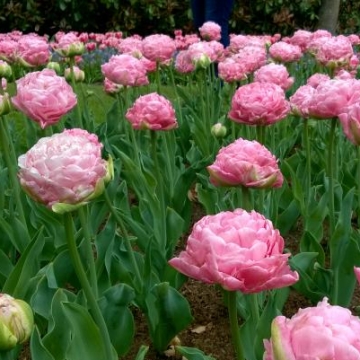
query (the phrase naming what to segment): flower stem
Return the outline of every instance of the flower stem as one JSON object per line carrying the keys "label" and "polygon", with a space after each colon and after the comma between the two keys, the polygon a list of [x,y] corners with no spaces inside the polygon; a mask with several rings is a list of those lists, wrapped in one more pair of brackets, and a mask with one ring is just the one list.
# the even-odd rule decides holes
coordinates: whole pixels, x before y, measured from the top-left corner
{"label": "flower stem", "polygon": [[309,213],[310,202],[310,198],[311,176],[311,156],[310,152],[309,131],[309,121],[308,119],[304,119],[303,138],[306,155],[306,164],[305,185],[306,196],[305,201],[305,217],[307,220],[308,211]]}
{"label": "flower stem", "polygon": [[244,186],[241,187],[242,197],[242,208],[247,211],[251,211],[253,208],[251,201],[251,197],[250,190],[248,187]]}
{"label": "flower stem", "polygon": [[335,198],[334,189],[334,166],[335,168],[334,159],[334,147],[335,131],[337,123],[337,119],[333,118],[331,121],[331,125],[329,137],[328,150],[328,166],[329,188],[329,210],[330,232],[330,239],[334,232],[335,228],[335,215],[334,196]]}
{"label": "flower stem", "polygon": [[236,291],[228,291],[228,307],[230,326],[232,339],[235,350],[236,356],[236,360],[245,360],[243,353],[243,350],[241,345],[240,336],[240,332],[238,322],[237,312],[236,295],[237,295]]}
{"label": "flower stem", "polygon": [[78,252],[77,245],[74,237],[74,233],[72,215],[70,212],[64,213],[64,225],[68,248],[70,255],[75,271],[90,307],[91,312],[94,320],[98,327],[101,335],[103,339],[106,352],[106,359],[110,360],[115,359],[111,342],[108,330],[105,322],[99,307],[96,299],[93,293],[82,264],[80,256]]}
{"label": "flower stem", "polygon": [[360,228],[360,146],[357,146],[357,171],[356,175],[357,185],[357,220],[358,228]]}
{"label": "flower stem", "polygon": [[156,131],[151,131],[150,129],[152,158],[154,162],[154,171],[157,182],[156,192],[159,200],[160,206],[160,218],[159,220],[161,225],[160,229],[155,229],[157,230],[158,238],[161,242],[163,249],[166,249],[167,245],[166,217],[166,206],[164,197],[163,178],[161,173],[158,159],[157,148],[157,135]]}
{"label": "flower stem", "polygon": [[96,299],[98,298],[98,294],[97,279],[93,252],[91,239],[91,235],[89,229],[89,223],[87,219],[86,213],[83,206],[78,209],[78,212],[84,236],[86,256],[90,275],[90,282],[93,293]]}
{"label": "flower stem", "polygon": [[130,258],[131,263],[135,273],[136,279],[136,283],[134,287],[135,289],[139,290],[139,286],[141,286],[142,280],[141,274],[140,273],[137,262],[134,255],[134,251],[131,245],[129,238],[129,236],[121,216],[119,216],[117,212],[114,208],[109,196],[106,190],[105,189],[104,194],[105,201],[111,213],[111,214],[115,219],[119,227],[122,234],[123,234],[124,244]]}
{"label": "flower stem", "polygon": [[[69,62],[70,66],[71,82],[73,90],[78,94],[75,78],[74,71],[75,62],[75,58],[74,57],[70,57]],[[82,115],[80,110],[79,103],[76,106],[75,112],[76,116],[77,125],[79,128],[83,128]]]}

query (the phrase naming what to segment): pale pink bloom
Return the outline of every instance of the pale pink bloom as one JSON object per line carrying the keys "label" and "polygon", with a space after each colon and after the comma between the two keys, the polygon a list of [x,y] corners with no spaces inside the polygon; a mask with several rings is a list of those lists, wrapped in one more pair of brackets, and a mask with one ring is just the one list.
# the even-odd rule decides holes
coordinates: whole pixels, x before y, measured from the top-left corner
{"label": "pale pink bloom", "polygon": [[147,76],[147,71],[143,63],[138,59],[129,54],[113,55],[109,61],[101,66],[101,68],[103,75],[113,82],[125,86],[138,86],[147,85],[149,82]]}
{"label": "pale pink bloom", "polygon": [[315,92],[315,88],[309,85],[303,85],[298,88],[295,93],[291,96],[289,100],[290,100],[291,112],[304,118],[308,118],[309,116],[309,106],[311,103]]}
{"label": "pale pink bloom", "polygon": [[175,114],[175,111],[170,101],[163,96],[156,93],[151,93],[139,97],[134,103],[132,107],[128,110],[125,116],[126,118],[131,124],[134,129],[148,129],[157,131],[160,130],[170,130],[178,126]]}
{"label": "pale pink bloom", "polygon": [[28,73],[28,74],[16,81],[17,87],[17,92],[16,96],[12,97],[12,102],[15,108],[21,111],[31,119],[39,123],[42,128],[52,125],[58,122],[60,118],[76,106],[77,102],[76,96],[72,88],[63,77],[58,76],[54,70],[49,69],[45,69],[41,71]]}
{"label": "pale pink bloom", "polygon": [[310,105],[309,106],[309,113],[311,117],[322,119],[329,119],[335,117],[344,112],[345,112],[347,107],[357,102],[360,102],[360,81],[353,79],[349,80],[331,79],[332,80],[325,81],[319,84],[314,94]]}
{"label": "pale pink bloom", "polygon": [[232,56],[233,59],[242,64],[245,69],[245,73],[249,74],[255,71],[262,66],[266,64],[267,56],[265,47],[260,46],[248,45],[241,49],[239,52]]}
{"label": "pale pink bloom", "polygon": [[209,42],[203,41],[192,44],[189,46],[188,51],[189,56],[193,64],[197,67],[201,67],[205,68],[214,62],[218,61],[223,56],[223,52],[224,48],[222,44],[218,42],[212,41]]}
{"label": "pale pink bloom", "polygon": [[265,349],[264,360],[278,360],[289,359],[289,360],[304,359],[313,360],[318,359],[341,360],[360,360],[360,342],[359,338],[360,328],[360,321],[358,317],[352,315],[349,309],[328,304],[328,299],[324,298],[316,307],[309,307],[304,309],[300,309],[296,314],[289,319],[284,316],[278,316],[273,320],[271,328],[271,339],[264,341]]}
{"label": "pale pink bloom", "polygon": [[73,57],[78,55],[82,55],[85,51],[85,46],[84,44],[79,38],[75,32],[71,32],[64,34],[58,33],[58,34],[57,38],[56,36],[57,42],[52,44],[55,51],[59,53],[61,56],[68,57]]}
{"label": "pale pink bloom", "polygon": [[[142,63],[145,68],[147,73],[151,73],[156,71],[157,69],[157,63],[154,61],[150,60],[147,58],[143,56],[142,55],[139,59],[141,63]],[[161,64],[165,65],[166,63],[164,62]]]}
{"label": "pale pink bloom", "polygon": [[251,125],[270,125],[281,120],[286,117],[290,110],[290,106],[285,97],[285,93],[281,87],[272,83],[263,83],[255,82],[239,87],[236,91],[232,99],[230,113],[229,111],[228,117],[236,122]]}
{"label": "pale pink bloom", "polygon": [[328,40],[330,38],[332,38],[332,34],[328,31],[327,30],[319,29],[312,34],[312,37],[307,46],[307,51],[311,53],[315,53],[317,48],[324,42]]}
{"label": "pale pink bloom", "polygon": [[353,50],[352,45],[349,39],[343,35],[339,35],[339,36],[328,38],[321,42],[315,51],[315,56],[317,61],[321,64],[328,67],[333,68],[344,66],[349,64],[350,60],[354,53]]}
{"label": "pale pink bloom", "polygon": [[0,43],[0,59],[1,59],[10,63],[15,61],[16,57],[17,45],[17,41],[9,39],[3,39]]}
{"label": "pale pink bloom", "polygon": [[175,37],[175,41],[176,49],[179,50],[184,50],[188,48],[191,44],[201,41],[197,34],[188,34],[184,35],[182,34],[182,30],[175,30],[174,33]]}
{"label": "pale pink bloom", "polygon": [[107,48],[112,48],[117,49],[121,40],[114,36],[115,37],[105,37],[102,42],[101,45],[103,45]]}
{"label": "pale pink bloom", "polygon": [[247,70],[246,66],[241,60],[239,61],[236,55],[234,55],[229,57],[218,63],[218,74],[219,78],[223,79],[224,81],[229,83],[238,82],[247,78],[246,74]]}
{"label": "pale pink bloom", "polygon": [[304,30],[297,30],[291,37],[287,38],[286,42],[290,43],[290,44],[299,46],[303,52],[304,51],[308,48],[307,47],[310,40],[311,41],[313,34],[312,32]]}
{"label": "pale pink bloom", "polygon": [[136,36],[132,36],[122,39],[121,41],[117,47],[120,53],[133,55],[134,57],[141,58],[142,54],[142,39],[141,39]]}
{"label": "pale pink bloom", "polygon": [[214,41],[219,41],[221,38],[221,26],[216,23],[212,21],[206,21],[199,29],[200,35],[204,40],[209,41],[216,40]]}
{"label": "pale pink bloom", "polygon": [[248,46],[257,46],[261,48],[265,49],[267,45],[272,43],[271,37],[264,36],[242,35],[237,35],[231,34],[230,37],[229,51],[233,53],[237,53],[239,52],[244,48]]}
{"label": "pale pink bloom", "polygon": [[31,35],[23,35],[18,42],[16,56],[18,61],[19,61],[24,65],[33,67],[37,66],[46,65],[49,61],[51,56],[50,47],[46,39],[39,36]]}
{"label": "pale pink bloom", "polygon": [[303,54],[301,49],[300,46],[289,44],[283,41],[280,41],[270,46],[269,51],[270,56],[275,60],[281,62],[285,63],[297,61],[301,58]]}
{"label": "pale pink bloom", "polygon": [[270,63],[263,66],[257,70],[254,74],[254,81],[261,82],[271,82],[280,86],[282,89],[287,90],[292,86],[294,82],[294,78],[289,76],[288,70],[285,66],[281,64]]}
{"label": "pale pink bloom", "polygon": [[348,39],[349,39],[353,46],[359,45],[360,43],[360,37],[356,34],[350,34],[349,36],[348,34]]}
{"label": "pale pink bloom", "polygon": [[234,142],[225,147],[221,148],[217,155],[214,163],[206,168],[210,174],[210,182],[216,186],[243,186],[251,188],[278,188],[282,186],[283,182],[283,176],[278,166],[276,157],[264,146],[256,141],[251,141],[240,138]]}
{"label": "pale pink bloom", "polygon": [[150,60],[154,61],[159,63],[164,62],[172,58],[176,50],[176,46],[174,40],[170,36],[162,34],[153,34],[155,35],[150,35],[144,38],[142,42],[142,54]]}
{"label": "pale pink bloom", "polygon": [[335,73],[334,79],[339,79],[344,80],[355,79],[355,74],[343,69],[338,69]]}
{"label": "pale pink bloom", "polygon": [[115,83],[111,81],[107,78],[105,78],[103,83],[104,87],[104,91],[110,95],[115,94],[121,91],[124,87],[125,86],[121,85]]}
{"label": "pale pink bloom", "polygon": [[360,267],[354,267],[354,272],[357,280],[360,285]]}
{"label": "pale pink bloom", "polygon": [[307,79],[307,85],[309,85],[315,88],[321,83],[325,81],[330,80],[330,76],[329,76],[326,74],[318,73],[316,73],[312,75]]}
{"label": "pale pink bloom", "polygon": [[190,54],[188,50],[181,50],[177,55],[175,61],[175,68],[179,73],[183,73],[184,74],[193,72],[195,70],[195,66],[191,59]]}
{"label": "pale pink bloom", "polygon": [[339,114],[338,116],[343,129],[344,133],[349,140],[355,145],[360,146],[360,103],[358,102],[345,109],[344,113]]}
{"label": "pale pink bloom", "polygon": [[206,216],[194,224],[192,231],[187,240],[186,250],[181,252],[179,256],[170,260],[169,264],[182,273],[192,278],[211,284],[220,284],[225,290],[240,291],[244,293],[253,293],[293,285],[298,279],[298,274],[290,269],[288,262],[289,254],[283,254],[284,241],[278,230],[273,228],[272,222],[260,214],[254,211],[248,212],[242,209],[237,209],[233,211],[228,211]]}
{"label": "pale pink bloom", "polygon": [[28,195],[37,201],[57,212],[61,212],[59,208],[62,204],[78,205],[86,203],[92,198],[101,193],[104,187],[104,182],[110,180],[108,171],[109,170],[107,162],[101,158],[102,145],[95,134],[91,134],[82,129],[71,129],[55,134],[50,137],[41,138],[26,154],[20,156],[18,160],[19,171],[18,175],[20,180],[21,185]]}

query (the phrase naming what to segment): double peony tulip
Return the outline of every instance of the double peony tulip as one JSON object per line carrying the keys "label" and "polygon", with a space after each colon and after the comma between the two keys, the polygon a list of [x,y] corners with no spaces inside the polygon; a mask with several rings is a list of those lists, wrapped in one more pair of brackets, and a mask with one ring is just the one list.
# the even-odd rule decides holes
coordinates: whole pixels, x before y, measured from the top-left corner
{"label": "double peony tulip", "polygon": [[86,203],[93,198],[102,193],[106,182],[112,178],[113,173],[111,160],[105,161],[101,156],[102,145],[98,140],[97,136],[81,129],[70,129],[49,137],[42,138],[25,154],[20,156],[18,160],[19,170],[18,177],[23,188],[29,196],[50,208],[55,212],[61,213],[73,210]]}
{"label": "double peony tulip", "polygon": [[283,176],[278,166],[276,157],[265,147],[256,141],[250,141],[241,138],[227,146],[222,148],[217,155],[214,163],[206,168],[210,174],[210,182],[217,186],[243,186],[253,188],[277,188],[282,186],[283,182]]}
{"label": "double peony tulip", "polygon": [[350,310],[337,306],[330,306],[326,298],[315,307],[311,307],[299,310],[292,318],[288,319],[283,316],[279,316],[274,319],[271,328],[271,340],[265,340],[265,345],[266,351],[264,355],[264,360],[308,360],[312,359],[341,360],[360,360],[360,321],[358,317],[352,315]]}
{"label": "double peony tulip", "polygon": [[77,98],[72,88],[63,77],[58,76],[54,70],[49,69],[45,69],[41,71],[28,73],[28,74],[16,81],[17,87],[17,95],[11,98],[13,106],[22,112],[31,119],[39,123],[42,128],[55,124],[59,121],[61,117],[67,113],[77,105]]}
{"label": "double peony tulip", "polygon": [[131,124],[134,129],[148,129],[157,131],[158,130],[170,130],[178,126],[175,114],[175,111],[170,101],[161,95],[155,93],[151,93],[139,97],[130,109],[129,108],[126,114],[126,118]]}
{"label": "double peony tulip", "polygon": [[237,90],[232,99],[230,113],[229,111],[228,117],[236,122],[251,125],[270,125],[283,119],[286,117],[290,110],[290,106],[285,97],[285,93],[281,87],[273,83],[264,83],[255,82],[241,86]]}
{"label": "double peony tulip", "polygon": [[170,260],[169,264],[182,273],[192,278],[211,284],[218,284],[227,290],[234,291],[239,290],[245,293],[252,293],[293,285],[298,279],[298,274],[290,269],[287,261],[290,254],[283,254],[284,241],[278,230],[274,229],[272,223],[262,215],[254,211],[248,212],[242,209],[231,211],[221,212],[215,215],[209,215],[204,217],[195,224],[187,242],[186,249],[177,257]]}

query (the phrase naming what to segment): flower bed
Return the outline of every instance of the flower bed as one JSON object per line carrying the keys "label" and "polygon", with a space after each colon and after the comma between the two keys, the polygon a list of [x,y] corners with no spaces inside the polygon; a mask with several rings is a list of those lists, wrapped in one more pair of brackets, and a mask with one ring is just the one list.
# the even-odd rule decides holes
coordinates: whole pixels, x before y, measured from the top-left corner
{"label": "flower bed", "polygon": [[[335,36],[323,31],[309,32],[300,30],[290,37],[232,35],[229,47],[225,49],[218,41],[176,31],[173,38],[161,34],[123,38],[121,33],[94,34],[58,33],[54,39],[16,32],[0,36],[1,117],[0,136],[2,164],[0,276],[1,292],[26,305],[26,316],[7,300],[0,321],[12,341],[0,337],[0,347],[9,359],[17,359],[24,343],[29,345],[31,359],[124,359],[129,350],[137,360],[146,359],[149,343],[156,353],[195,359],[211,359],[197,342],[187,343],[180,338],[184,331],[209,331],[211,319],[202,330],[192,324],[193,317],[187,297],[187,276],[218,290],[212,293],[227,309],[233,357],[239,360],[315,357],[339,358],[344,351],[356,360],[360,355],[360,346],[354,335],[360,323],[348,310],[356,287],[360,257],[358,225],[360,221],[360,129],[359,123],[360,87],[357,77],[359,36]],[[279,316],[286,306],[290,288],[304,299],[307,308],[290,319]],[[322,346],[312,346],[307,334],[314,318]],[[143,343],[133,340],[141,317],[147,324]],[[300,222],[296,247],[289,238]],[[194,220],[193,209],[200,207],[201,215]],[[349,336],[337,336],[342,328]],[[34,318],[28,316],[29,305]]]}

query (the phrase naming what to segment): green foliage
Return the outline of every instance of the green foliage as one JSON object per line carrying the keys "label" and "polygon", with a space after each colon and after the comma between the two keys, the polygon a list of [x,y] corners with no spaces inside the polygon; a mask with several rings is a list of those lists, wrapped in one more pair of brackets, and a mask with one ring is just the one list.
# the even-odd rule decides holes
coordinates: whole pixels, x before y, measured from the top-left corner
{"label": "green foliage", "polygon": [[[187,32],[193,31],[189,1],[167,0],[105,0],[98,1],[94,0],[53,0],[49,1],[41,0],[33,0],[29,1],[19,0],[10,1],[0,0],[0,4],[2,11],[0,15],[0,32],[6,32],[17,29],[26,32],[34,31],[51,35],[60,30],[72,30],[92,32],[122,31],[126,34],[135,34],[146,35],[154,33],[167,33],[172,35],[174,29],[181,29]],[[280,33],[288,36],[298,29],[316,30],[321,0],[258,0],[252,1],[240,0],[235,3],[230,23],[231,31],[236,33],[257,34],[267,33],[271,34]],[[358,1],[352,0],[342,0],[340,10],[338,32],[352,33],[359,29],[360,19],[359,13],[360,7]]]}

